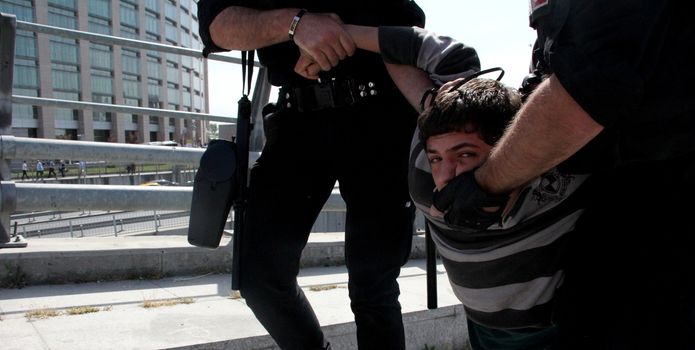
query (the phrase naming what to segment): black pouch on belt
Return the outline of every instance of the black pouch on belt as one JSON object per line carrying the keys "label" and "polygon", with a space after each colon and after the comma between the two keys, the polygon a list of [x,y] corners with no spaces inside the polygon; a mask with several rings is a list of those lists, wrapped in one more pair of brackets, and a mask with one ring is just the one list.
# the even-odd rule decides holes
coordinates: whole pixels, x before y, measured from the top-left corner
{"label": "black pouch on belt", "polygon": [[203,154],[200,161],[200,166],[195,176],[193,190],[188,233],[188,242],[194,246],[210,248],[218,248],[230,209],[237,195],[239,186],[236,174],[237,148],[235,143],[224,140],[212,140]]}

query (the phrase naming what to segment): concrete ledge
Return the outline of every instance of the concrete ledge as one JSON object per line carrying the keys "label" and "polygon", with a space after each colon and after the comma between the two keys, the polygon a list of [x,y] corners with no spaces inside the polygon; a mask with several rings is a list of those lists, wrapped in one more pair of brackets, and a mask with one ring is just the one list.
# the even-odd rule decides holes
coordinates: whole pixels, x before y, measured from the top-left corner
{"label": "concrete ledge", "polygon": [[[32,239],[26,248],[0,249],[0,286],[15,287],[30,285],[133,279],[154,279],[171,276],[229,272],[231,263],[231,236],[224,235],[219,249],[210,249],[195,247],[188,244],[187,236],[172,236],[103,237],[68,238],[54,239]],[[312,233],[300,261],[301,267],[335,266],[344,265],[344,242],[342,233]],[[420,235],[414,235],[411,258],[425,258],[424,237]]]}
{"label": "concrete ledge", "polygon": [[[403,319],[405,330],[407,349],[412,350],[419,350],[431,348],[446,349],[469,350],[465,313],[462,305],[452,305],[432,310],[424,310],[404,314]],[[179,347],[168,349],[187,350],[280,350],[269,335],[237,339]],[[333,350],[348,350],[357,349],[356,334],[356,328],[354,322],[350,322],[321,327],[330,341]]]}

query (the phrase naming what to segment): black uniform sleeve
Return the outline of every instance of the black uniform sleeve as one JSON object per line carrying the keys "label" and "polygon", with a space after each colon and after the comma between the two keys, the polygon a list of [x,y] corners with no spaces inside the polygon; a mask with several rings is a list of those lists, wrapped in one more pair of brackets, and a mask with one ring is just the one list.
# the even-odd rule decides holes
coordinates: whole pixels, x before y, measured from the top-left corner
{"label": "black uniform sleeve", "polygon": [[595,121],[606,127],[611,125],[621,118],[628,117],[637,109],[644,95],[645,82],[654,71],[653,63],[659,54],[659,45],[664,41],[659,14],[667,2],[647,0],[643,1],[617,0],[612,1],[596,0],[570,1],[569,11],[558,11],[564,18],[564,23],[555,14],[554,23],[562,23],[551,39],[547,37],[544,55],[553,72],[566,90]]}
{"label": "black uniform sleeve", "polygon": [[379,30],[379,44],[382,56],[385,61],[390,63],[403,64],[415,66],[431,74],[446,75],[480,70],[480,63],[475,49],[447,36],[439,36],[432,32],[422,28],[414,27],[399,27],[381,26]]}
{"label": "black uniform sleeve", "polygon": [[236,5],[243,5],[243,1],[225,0],[199,0],[198,5],[199,35],[204,45],[203,51],[202,53],[204,57],[207,57],[209,53],[226,51],[230,51],[216,45],[211,38],[209,30],[209,26],[218,14],[228,7]]}

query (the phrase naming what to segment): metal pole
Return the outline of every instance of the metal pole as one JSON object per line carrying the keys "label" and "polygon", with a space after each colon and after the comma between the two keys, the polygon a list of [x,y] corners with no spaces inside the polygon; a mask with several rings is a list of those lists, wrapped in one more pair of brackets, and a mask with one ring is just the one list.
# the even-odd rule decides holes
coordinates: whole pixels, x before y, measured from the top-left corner
{"label": "metal pole", "polygon": [[429,222],[425,220],[426,265],[427,297],[427,305],[428,309],[437,309],[437,304],[436,259],[436,251],[434,243],[431,237],[430,227]]}
{"label": "metal pole", "polygon": [[[11,134],[12,128],[12,94],[16,28],[16,16],[7,14],[0,13],[0,135]],[[26,247],[27,243],[21,235],[16,235],[10,238],[10,219],[11,211],[6,208],[6,203],[2,202],[0,206],[3,210],[0,210],[0,248],[20,247]],[[11,180],[10,158],[0,157],[0,181],[5,180]],[[13,202],[16,198],[15,193],[10,196]],[[1,188],[0,191],[6,191],[10,189]],[[3,144],[0,140],[0,148]]]}
{"label": "metal pole", "polygon": [[[13,77],[15,46],[16,22],[16,16],[7,14],[0,13],[0,135],[12,134],[12,99]],[[4,156],[0,163],[0,180],[11,180],[11,174],[9,166],[9,162]],[[0,237],[0,242],[7,242],[2,235]]]}
{"label": "metal pole", "polygon": [[[123,144],[100,142],[47,139],[26,138],[9,135],[0,135],[0,156],[4,159],[48,159],[52,158],[67,159],[74,159],[78,158],[85,161],[98,161],[106,159],[112,162],[154,163],[161,162],[169,164],[190,165],[195,166],[199,165],[200,159],[205,150],[197,148],[179,147],[168,147],[147,145]],[[82,177],[81,173],[78,167],[78,176]]]}

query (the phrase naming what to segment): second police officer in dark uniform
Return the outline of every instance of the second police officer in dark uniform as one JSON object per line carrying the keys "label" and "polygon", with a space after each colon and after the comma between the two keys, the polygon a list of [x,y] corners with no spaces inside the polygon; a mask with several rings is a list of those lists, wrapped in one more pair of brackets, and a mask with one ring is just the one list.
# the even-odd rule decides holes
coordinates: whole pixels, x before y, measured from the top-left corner
{"label": "second police officer in dark uniform", "polygon": [[[338,181],[341,194],[347,205],[345,256],[349,275],[349,293],[357,327],[357,340],[361,349],[401,349],[405,348],[397,277],[410,252],[414,209],[409,200],[407,184],[407,162],[409,145],[417,115],[392,82],[379,55],[354,49],[349,36],[345,37],[334,17],[324,13],[334,13],[345,23],[375,26],[381,25],[424,26],[424,14],[414,2],[406,0],[317,1],[246,1],[204,0],[199,2],[200,35],[205,45],[205,53],[227,50],[258,50],[259,59],[268,69],[270,83],[281,88],[272,122],[273,131],[251,173],[249,205],[242,249],[241,293],[259,320],[282,349],[319,349],[328,347],[312,309],[296,281],[300,255],[316,217]],[[329,74],[319,82],[305,79],[293,72],[300,53],[299,47],[309,51]]]}
{"label": "second police officer in dark uniform", "polygon": [[[695,72],[695,25],[687,2],[671,1],[531,0],[531,23],[538,33],[535,56],[538,71],[547,77],[530,97],[487,161],[455,191],[469,190],[478,193],[478,198],[507,192],[553,166],[592,173],[594,189],[570,242],[572,251],[556,315],[564,341],[560,349],[695,349],[695,225],[692,219],[692,199],[695,195]],[[444,207],[455,208],[460,222],[475,222],[476,203],[455,196],[454,203],[442,203]]]}

